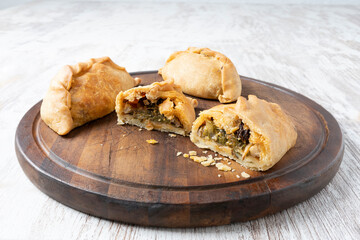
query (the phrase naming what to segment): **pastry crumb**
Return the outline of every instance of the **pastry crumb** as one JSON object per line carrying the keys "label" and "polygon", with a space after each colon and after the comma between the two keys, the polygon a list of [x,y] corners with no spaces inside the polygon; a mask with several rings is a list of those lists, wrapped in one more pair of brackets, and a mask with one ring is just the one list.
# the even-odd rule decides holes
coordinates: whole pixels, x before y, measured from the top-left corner
{"label": "pastry crumb", "polygon": [[202,157],[194,156],[189,157],[193,160],[195,161],[193,162],[201,163],[205,161],[206,161],[206,157],[205,159]]}
{"label": "pastry crumb", "polygon": [[223,159],[220,157],[215,157],[214,160],[217,161]]}
{"label": "pastry crumb", "polygon": [[235,169],[230,170],[233,172],[235,172]]}
{"label": "pastry crumb", "polygon": [[141,83],[141,78],[137,77],[134,78],[134,79],[137,84]]}
{"label": "pastry crumb", "polygon": [[204,150],[206,151],[201,151],[205,154],[209,151]]}
{"label": "pastry crumb", "polygon": [[182,157],[188,158],[189,156],[190,155],[186,153],[182,155],[184,156]]}
{"label": "pastry crumb", "polygon": [[231,164],[230,160],[229,162],[227,162],[228,165],[232,165]]}
{"label": "pastry crumb", "polygon": [[140,128],[139,127],[138,131],[142,131],[144,129]]}
{"label": "pastry crumb", "polygon": [[213,162],[214,164],[214,160],[212,159],[208,159],[205,161],[201,162],[202,165],[206,167],[210,166]]}
{"label": "pastry crumb", "polygon": [[218,174],[218,177],[221,177],[221,174]]}
{"label": "pastry crumb", "polygon": [[197,152],[195,151],[189,151],[189,155],[192,156],[196,156],[197,154]]}
{"label": "pastry crumb", "polygon": [[176,136],[176,134],[169,133],[168,135],[173,138],[177,137]]}
{"label": "pastry crumb", "polygon": [[215,153],[214,155],[217,156],[219,155]]}
{"label": "pastry crumb", "polygon": [[122,137],[125,137],[126,135],[127,134],[123,134]]}
{"label": "pastry crumb", "polygon": [[207,159],[208,158],[209,159],[213,159],[213,156],[212,155],[208,155]]}
{"label": "pastry crumb", "polygon": [[238,175],[235,176],[238,178],[240,178],[240,176]]}
{"label": "pastry crumb", "polygon": [[159,142],[154,139],[150,139],[145,141],[150,144],[154,144],[153,145],[158,143]]}
{"label": "pastry crumb", "polygon": [[231,170],[231,167],[228,166],[223,164],[224,163],[216,163],[216,165],[215,166],[219,169],[217,170],[224,171],[226,172]]}
{"label": "pastry crumb", "polygon": [[177,152],[176,156],[178,156],[182,155],[182,152]]}
{"label": "pastry crumb", "polygon": [[245,178],[250,178],[250,175],[248,173],[244,172],[243,173],[242,171],[241,176]]}

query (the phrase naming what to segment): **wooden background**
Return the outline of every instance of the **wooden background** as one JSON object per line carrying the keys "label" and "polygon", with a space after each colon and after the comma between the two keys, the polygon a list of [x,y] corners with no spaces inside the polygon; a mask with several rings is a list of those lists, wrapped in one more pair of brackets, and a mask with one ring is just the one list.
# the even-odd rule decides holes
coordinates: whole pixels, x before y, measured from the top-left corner
{"label": "wooden background", "polygon": [[[205,3],[171,3],[141,2],[133,3],[111,2],[91,2],[83,1],[71,3],[37,1],[0,11],[0,151],[2,155],[0,165],[0,239],[179,239],[321,239],[357,239],[360,235],[360,94],[360,5],[264,5]],[[233,61],[240,74],[274,83],[301,93],[319,103],[336,117],[342,128],[345,141],[345,155],[339,172],[328,186],[314,197],[294,207],[277,214],[253,221],[220,227],[179,229],[146,228],[113,222],[89,216],[66,207],[49,198],[33,186],[23,173],[16,159],[14,148],[14,137],[16,126],[25,112],[43,97],[53,76],[62,65],[75,63],[93,57],[110,56],[115,62],[131,71],[158,70],[173,51],[185,49],[189,46],[205,46],[224,53]]]}

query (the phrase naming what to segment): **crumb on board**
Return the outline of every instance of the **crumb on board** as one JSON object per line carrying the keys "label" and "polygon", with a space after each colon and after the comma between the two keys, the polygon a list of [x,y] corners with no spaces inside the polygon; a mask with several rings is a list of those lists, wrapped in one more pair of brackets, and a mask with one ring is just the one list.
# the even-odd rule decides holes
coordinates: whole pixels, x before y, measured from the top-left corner
{"label": "crumb on board", "polygon": [[224,163],[216,163],[216,165],[215,166],[219,169],[217,170],[224,171],[226,172],[231,170],[231,167],[228,166],[223,164]]}
{"label": "crumb on board", "polygon": [[[186,158],[189,158],[195,162],[200,163],[205,167],[214,166],[220,171],[229,172],[227,171],[235,172],[236,170],[227,165],[232,165],[232,161],[227,158],[219,157],[214,157],[210,154],[206,156],[198,156],[196,151],[190,151],[187,153],[177,152],[177,156],[181,155]],[[249,178],[251,176],[243,171],[240,175],[236,175],[237,178],[240,178],[241,176],[245,178]],[[207,153],[209,151],[202,151],[203,153]],[[218,161],[222,160],[225,162],[220,162]],[[221,173],[220,176],[218,177],[221,177]],[[214,155],[217,156],[217,154]]]}
{"label": "crumb on board", "polygon": [[213,162],[214,164],[214,160],[211,158],[210,160],[209,158],[205,161],[201,162],[202,165],[206,167],[210,166]]}
{"label": "crumb on board", "polygon": [[192,156],[196,156],[197,154],[197,152],[195,151],[189,151],[189,155]]}
{"label": "crumb on board", "polygon": [[221,174],[218,174],[218,177],[221,177]]}
{"label": "crumb on board", "polygon": [[125,137],[126,135],[127,134],[123,134],[122,137]]}
{"label": "crumb on board", "polygon": [[176,136],[176,134],[170,133],[168,135],[173,138],[177,137]]}
{"label": "crumb on board", "polygon": [[142,131],[144,129],[140,128],[139,127],[138,131]]}
{"label": "crumb on board", "polygon": [[241,176],[245,178],[250,178],[250,175],[248,173],[244,172],[243,173],[242,171]]}
{"label": "crumb on board", "polygon": [[200,163],[204,161],[206,161],[206,157],[191,156],[189,157],[194,161],[198,163]]}
{"label": "crumb on board", "polygon": [[240,176],[238,175],[235,176],[238,178],[240,178]]}
{"label": "crumb on board", "polygon": [[154,139],[150,139],[145,141],[150,144],[154,144],[153,145],[158,143],[159,142]]}
{"label": "crumb on board", "polygon": [[201,151],[205,154],[209,151],[204,150],[206,151]]}

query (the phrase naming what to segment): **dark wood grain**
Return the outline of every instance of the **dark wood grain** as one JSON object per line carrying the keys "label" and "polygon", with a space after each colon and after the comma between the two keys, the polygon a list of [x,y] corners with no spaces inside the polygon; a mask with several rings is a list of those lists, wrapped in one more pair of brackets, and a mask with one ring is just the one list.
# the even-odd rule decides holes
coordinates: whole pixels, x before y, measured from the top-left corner
{"label": "dark wood grain", "polygon": [[[337,122],[326,110],[306,97],[278,86],[248,78],[243,77],[243,96],[254,94],[263,99],[277,103],[293,118],[298,132],[297,144],[271,169],[265,172],[256,172],[248,170],[235,163],[231,165],[237,171],[222,173],[214,167],[204,167],[186,158],[175,156],[178,151],[185,152],[196,150],[202,152],[186,137],[179,136],[172,138],[166,133],[154,131],[138,131],[137,126],[116,126],[116,114],[113,113],[75,129],[65,136],[59,136],[45,125],[39,116],[40,102],[28,111],[19,124],[16,134],[15,144],[17,156],[24,171],[31,181],[42,191],[59,202],[83,212],[109,219],[148,226],[179,227],[190,227],[219,225],[254,219],[288,208],[312,196],[322,189],[335,175],[341,162],[344,149],[341,131]],[[161,77],[154,72],[142,72],[131,74],[143,78],[143,84],[160,81]],[[217,101],[199,99],[198,112],[219,104]],[[235,177],[243,171],[249,173],[252,177],[248,179]],[[158,140],[160,144],[154,145],[147,144],[146,140],[151,138]],[[209,150],[207,154],[215,154]]]}

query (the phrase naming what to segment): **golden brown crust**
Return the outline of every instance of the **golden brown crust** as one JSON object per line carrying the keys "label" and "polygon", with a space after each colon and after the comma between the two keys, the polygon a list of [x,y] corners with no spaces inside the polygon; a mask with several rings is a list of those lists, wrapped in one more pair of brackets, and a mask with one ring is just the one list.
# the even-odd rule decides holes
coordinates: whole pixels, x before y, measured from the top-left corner
{"label": "golden brown crust", "polygon": [[[253,170],[264,171],[270,168],[278,162],[289,149],[295,145],[297,137],[295,128],[291,120],[282,110],[279,105],[262,100],[253,95],[249,95],[247,100],[240,96],[236,104],[220,105],[214,107],[201,113],[199,117],[195,120],[190,137],[193,142],[199,147],[204,148],[209,148],[235,160],[244,166]],[[230,147],[218,144],[213,141],[202,138],[198,135],[198,130],[206,120],[212,118],[216,126],[225,130],[227,134],[235,132],[238,128],[239,119],[250,129],[250,134],[249,143],[242,151],[244,157],[242,158],[235,155]]]}
{"label": "golden brown crust", "polygon": [[241,94],[241,88],[242,90],[241,80],[234,65],[229,58],[219,52],[213,51],[207,48],[199,48],[191,47],[184,51],[179,51],[174,53],[168,58],[164,67],[159,70],[159,74],[161,74],[164,80],[174,79],[175,84],[180,85],[185,93],[199,97],[211,99],[217,99],[223,103],[234,102]]}
{"label": "golden brown crust", "polygon": [[[146,128],[146,129],[150,130],[154,129],[167,132],[174,132],[183,135],[187,135],[191,130],[192,123],[195,119],[195,112],[194,108],[197,104],[197,100],[188,98],[181,92],[181,87],[173,83],[173,81],[164,81],[162,82],[155,82],[150,85],[133,88],[119,93],[116,99],[116,110],[118,117],[118,124],[124,124],[126,123]],[[174,119],[175,116],[181,123],[182,127],[176,127],[172,125],[148,120],[142,121],[136,119],[131,115],[126,113],[126,102],[135,102],[144,97],[151,102],[155,102],[160,98],[164,100],[159,106],[159,112],[164,115],[168,119]]]}
{"label": "golden brown crust", "polygon": [[65,135],[74,128],[92,120],[105,116],[114,110],[115,106],[115,100],[116,96],[119,91],[128,89],[137,85],[140,81],[132,78],[123,67],[117,66],[108,56],[103,58],[91,59],[89,61],[76,64],[72,66],[67,65],[62,68],[51,81],[49,89],[43,100],[41,108],[41,117],[47,125],[60,135]]}

